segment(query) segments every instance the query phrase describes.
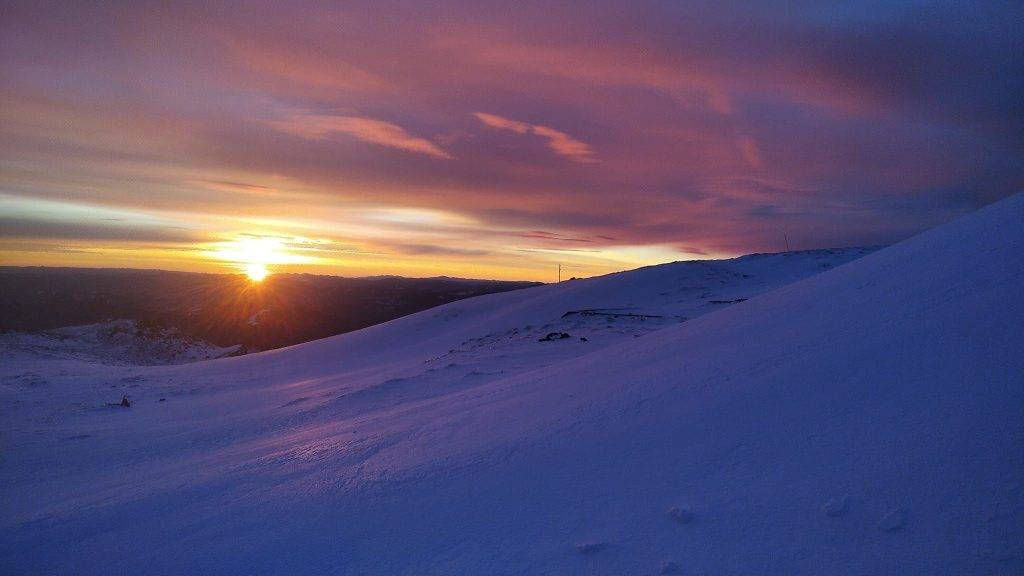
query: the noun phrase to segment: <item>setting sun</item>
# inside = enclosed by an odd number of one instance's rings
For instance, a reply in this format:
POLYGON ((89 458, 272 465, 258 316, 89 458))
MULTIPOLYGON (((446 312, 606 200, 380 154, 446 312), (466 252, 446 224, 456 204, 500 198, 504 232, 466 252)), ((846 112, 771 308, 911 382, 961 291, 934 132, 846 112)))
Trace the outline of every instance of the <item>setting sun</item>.
POLYGON ((250 263, 245 266, 245 273, 251 281, 258 282, 266 278, 268 271, 265 265, 261 263, 250 263))
POLYGON ((243 270, 250 280, 257 282, 262 281, 269 273, 267 264, 277 261, 281 246, 280 240, 268 238, 246 238, 240 241, 240 259, 243 265, 243 270))
POLYGON ((243 238, 237 242, 237 259, 241 265, 244 272, 251 281, 258 282, 264 280, 269 273, 268 264, 280 261, 281 244, 279 240, 271 238, 243 238))
POLYGON ((245 236, 225 243, 209 254, 214 258, 229 263, 245 274, 251 281, 256 282, 263 281, 272 271, 269 265, 302 262, 302 258, 294 254, 290 254, 282 241, 278 238, 251 236, 245 236))

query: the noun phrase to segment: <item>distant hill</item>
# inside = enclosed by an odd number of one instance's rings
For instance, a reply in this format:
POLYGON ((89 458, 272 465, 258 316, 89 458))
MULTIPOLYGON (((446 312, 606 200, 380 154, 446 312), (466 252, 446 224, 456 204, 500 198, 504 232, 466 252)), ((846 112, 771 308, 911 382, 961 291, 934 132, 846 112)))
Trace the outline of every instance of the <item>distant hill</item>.
POLYGON ((153 270, 16 267, 0 267, 0 330, 28 332, 117 320, 133 320, 144 329, 174 329, 188 336, 220 346, 243 345, 248 351, 278 348, 355 330, 467 297, 534 286, 540 283, 444 278, 410 278, 394 277, 350 278, 301 274, 276 274, 255 285, 240 275, 207 274, 153 270))

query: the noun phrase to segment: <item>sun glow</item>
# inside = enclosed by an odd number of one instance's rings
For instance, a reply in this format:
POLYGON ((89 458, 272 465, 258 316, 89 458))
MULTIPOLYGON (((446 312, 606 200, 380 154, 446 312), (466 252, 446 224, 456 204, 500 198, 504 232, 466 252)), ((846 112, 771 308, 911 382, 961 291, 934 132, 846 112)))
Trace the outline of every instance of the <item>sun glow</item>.
POLYGON ((265 265, 260 263, 251 263, 246 265, 245 266, 245 273, 251 281, 259 282, 266 278, 268 271, 265 265))
POLYGON ((288 254, 283 243, 278 238, 246 236, 224 244, 218 249, 210 253, 213 257, 233 264, 239 269, 253 282, 259 282, 265 279, 272 271, 269 265, 286 263, 300 259, 288 254))

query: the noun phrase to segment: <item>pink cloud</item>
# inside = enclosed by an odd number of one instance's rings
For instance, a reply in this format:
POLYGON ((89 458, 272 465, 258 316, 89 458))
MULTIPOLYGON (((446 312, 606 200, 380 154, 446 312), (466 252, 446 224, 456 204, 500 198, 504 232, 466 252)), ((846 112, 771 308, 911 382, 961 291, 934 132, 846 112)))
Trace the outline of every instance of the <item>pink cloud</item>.
POLYGON ((336 134, 344 134, 365 142, 444 159, 452 159, 451 155, 429 140, 412 135, 400 126, 384 121, 357 116, 297 115, 282 121, 271 122, 272 126, 284 132, 308 139, 324 139, 336 134))
POLYGON ((281 88, 284 92, 314 94, 327 97, 339 93, 375 93, 393 89, 393 85, 388 81, 334 55, 302 45, 290 44, 284 39, 268 37, 252 38, 239 34, 217 31, 211 34, 223 49, 223 56, 231 63, 240 66, 242 78, 250 85, 281 88))
POLYGON ((434 45, 440 49, 450 51, 477 64, 554 79, 570 80, 601 87, 622 86, 643 86, 667 93, 680 104, 693 105, 724 115, 734 114, 735 107, 724 80, 716 73, 705 70, 704 62, 697 59, 675 59, 665 56, 657 51, 625 45, 616 45, 606 48, 568 43, 559 45, 537 43, 535 38, 515 38, 490 30, 448 28, 434 36, 434 45))
POLYGON ((554 152, 577 162, 590 163, 597 161, 590 145, 574 138, 565 133, 546 126, 526 123, 501 117, 496 115, 479 112, 475 112, 475 117, 488 127, 510 131, 520 134, 526 134, 530 133, 547 139, 547 146, 554 152))
POLYGON ((509 130, 522 134, 528 133, 532 127, 530 124, 511 120, 487 113, 478 112, 474 114, 481 122, 490 127, 509 130))
POLYGON ((759 169, 763 167, 763 159, 758 145, 755 139, 749 136, 742 136, 736 139, 736 143, 740 151, 741 155, 751 168, 759 169))

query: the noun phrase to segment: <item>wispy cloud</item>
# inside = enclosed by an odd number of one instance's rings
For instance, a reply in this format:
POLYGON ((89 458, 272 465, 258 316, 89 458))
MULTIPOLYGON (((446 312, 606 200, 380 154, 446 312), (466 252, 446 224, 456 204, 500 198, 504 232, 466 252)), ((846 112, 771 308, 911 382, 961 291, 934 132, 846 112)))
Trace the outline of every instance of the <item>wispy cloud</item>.
POLYGON ((749 136, 742 136, 736 139, 736 143, 741 155, 750 167, 756 169, 762 168, 764 163, 759 147, 755 139, 749 136))
POLYGON ((431 141, 411 134, 400 126, 381 120, 357 116, 311 115, 295 115, 283 120, 274 121, 270 124, 279 130, 308 139, 325 139, 337 134, 347 135, 362 141, 442 159, 449 159, 453 157, 431 141))
POLYGON ((241 81, 280 93, 294 93, 312 89, 316 94, 347 93, 373 93, 387 90, 391 87, 387 81, 333 55, 326 54, 315 46, 308 46, 286 39, 262 36, 257 39, 224 31, 213 34, 228 62, 238 65, 249 74, 240 73, 241 81))
POLYGON ((533 231, 517 233, 517 236, 524 238, 546 240, 561 242, 586 243, 593 243, 594 241, 586 238, 568 237, 551 232, 539 230, 533 230, 533 231))
POLYGON ((481 65, 564 80, 579 82, 592 86, 640 86, 666 93, 680 104, 689 105, 698 101, 702 108, 724 115, 735 113, 735 107, 720 78, 707 71, 699 70, 694 66, 680 66, 678 62, 658 60, 651 51, 629 45, 613 45, 597 46, 592 43, 581 45, 554 45, 529 39, 511 39, 495 30, 460 29, 456 30, 446 29, 444 34, 434 35, 434 45, 440 49, 452 51, 481 65))
POLYGON ((483 256, 490 253, 488 250, 424 244, 397 244, 392 248, 399 253, 410 255, 426 255, 449 256, 461 257, 462 256, 483 256))
POLYGON ((495 115, 481 112, 477 112, 473 115, 485 125, 492 128, 506 130, 521 134, 533 134, 547 139, 547 146, 554 152, 577 162, 592 163, 597 161, 594 152, 589 144, 576 139, 565 133, 546 126, 528 123, 509 119, 495 115))

